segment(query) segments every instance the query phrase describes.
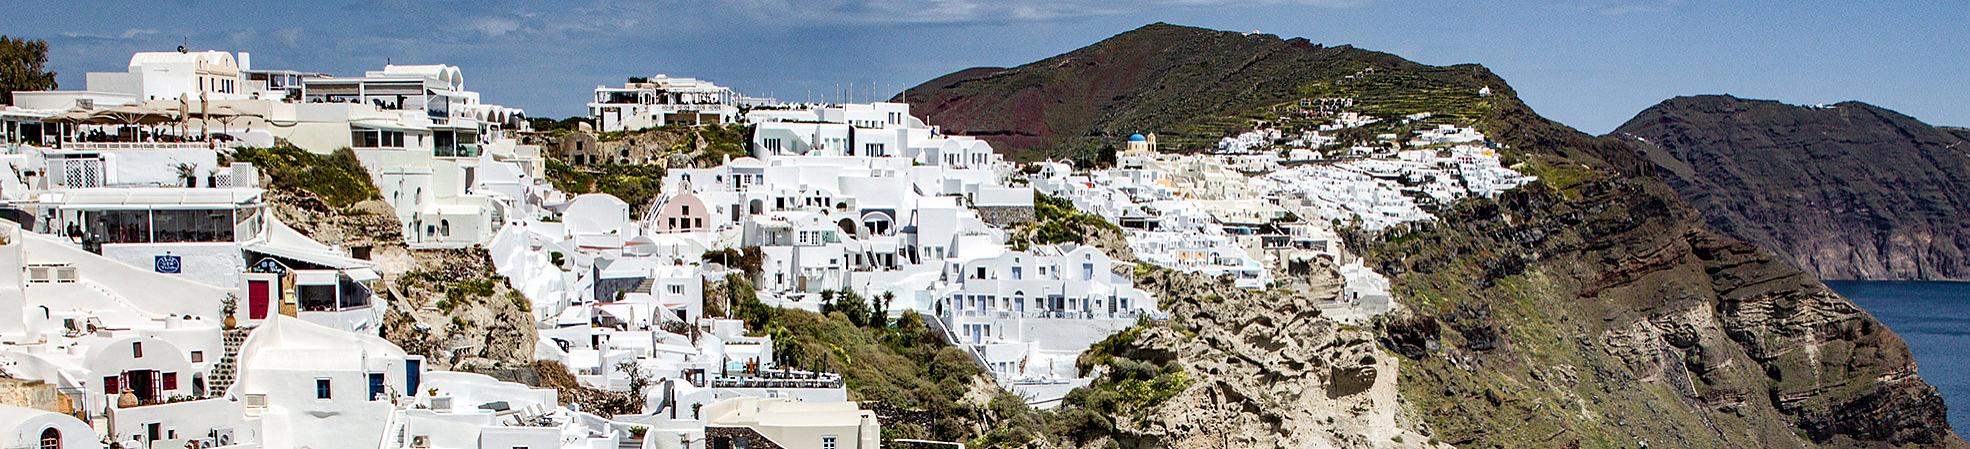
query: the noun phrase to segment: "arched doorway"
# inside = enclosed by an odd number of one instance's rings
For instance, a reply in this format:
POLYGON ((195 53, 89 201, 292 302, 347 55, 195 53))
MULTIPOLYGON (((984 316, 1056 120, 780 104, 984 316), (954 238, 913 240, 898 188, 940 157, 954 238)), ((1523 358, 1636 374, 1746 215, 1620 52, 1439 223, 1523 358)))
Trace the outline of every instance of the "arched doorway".
POLYGON ((62 449, 62 439, 59 429, 50 427, 43 430, 40 435, 40 449, 62 449))

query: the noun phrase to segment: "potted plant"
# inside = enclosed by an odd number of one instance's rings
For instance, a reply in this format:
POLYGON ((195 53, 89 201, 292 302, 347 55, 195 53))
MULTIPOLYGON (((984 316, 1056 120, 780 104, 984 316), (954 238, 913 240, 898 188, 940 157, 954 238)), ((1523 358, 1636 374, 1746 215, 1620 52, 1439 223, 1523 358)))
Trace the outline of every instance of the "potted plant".
POLYGON ((237 298, 233 293, 228 293, 222 301, 222 323, 225 328, 231 329, 237 327, 237 320, 235 316, 237 309, 237 298))
POLYGON ((197 187, 196 165, 188 163, 180 162, 173 166, 178 177, 186 188, 197 187))

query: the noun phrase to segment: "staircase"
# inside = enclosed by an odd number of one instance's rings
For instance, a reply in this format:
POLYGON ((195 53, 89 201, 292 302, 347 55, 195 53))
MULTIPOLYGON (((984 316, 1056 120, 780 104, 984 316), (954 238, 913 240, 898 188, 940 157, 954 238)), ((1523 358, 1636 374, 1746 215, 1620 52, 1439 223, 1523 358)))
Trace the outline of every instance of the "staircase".
POLYGON ((394 409, 391 414, 389 420, 386 424, 385 433, 382 447, 386 449, 396 449, 408 447, 407 434, 407 418, 404 413, 403 409, 394 409))
POLYGON ((647 294, 652 294, 656 283, 655 277, 644 277, 641 281, 633 290, 633 292, 647 294))
POLYGON ((215 366, 209 379, 208 394, 214 396, 228 390, 235 381, 237 374, 237 360, 239 351, 250 332, 248 328, 230 328, 224 330, 222 338, 224 349, 224 354, 215 366))

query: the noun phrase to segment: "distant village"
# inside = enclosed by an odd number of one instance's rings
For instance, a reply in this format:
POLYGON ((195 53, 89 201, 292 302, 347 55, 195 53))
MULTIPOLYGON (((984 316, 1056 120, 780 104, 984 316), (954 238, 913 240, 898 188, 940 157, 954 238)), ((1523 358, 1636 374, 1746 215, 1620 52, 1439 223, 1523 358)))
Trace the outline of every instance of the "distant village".
MULTIPOLYGON (((1357 325, 1395 308, 1388 280, 1347 252, 1342 235, 1432 221, 1431 208, 1469 197, 1490 197, 1534 180, 1503 163, 1500 146, 1472 128, 1419 114, 1389 118, 1357 113, 1347 98, 1307 99, 1208 148, 1160 148, 1153 130, 1116 138, 1116 165, 1090 168, 1067 161, 1012 162, 982 139, 946 133, 899 103, 792 103, 746 96, 707 80, 656 75, 595 89, 577 137, 544 144, 525 111, 484 101, 455 65, 389 65, 353 76, 257 67, 248 53, 183 50, 132 54, 126 72, 88 73, 83 89, 15 93, 0 120, 0 280, 0 448, 454 448, 873 449, 885 444, 882 415, 852 398, 839 370, 787 362, 774 338, 729 313, 739 301, 819 312, 864 299, 880 322, 915 314, 1012 394, 1045 409, 1093 379, 1075 361, 1089 347, 1144 320, 1169 320, 1156 295, 1136 284, 1138 271, 1151 267, 1207 275, 1247 290, 1287 288, 1308 269, 1332 269, 1345 280, 1344 291, 1322 311, 1357 325), (576 386, 527 383, 465 369, 460 359, 404 347, 385 333, 385 321, 410 316, 465 322, 452 303, 410 304, 397 279, 432 275, 417 265, 490 270, 532 327, 530 360, 553 361, 576 386), (269 157, 246 154, 284 147, 315 157, 353 157, 396 225, 377 234, 403 251, 324 237, 324 220, 292 218, 269 157), (593 135, 743 125, 743 151, 676 163, 643 150, 605 151, 593 135), (661 184, 649 201, 556 188, 553 166, 660 164, 661 184), (1130 258, 1085 243, 1034 241, 1020 233, 1055 201, 1114 226, 1125 239, 1130 258), (637 410, 608 410, 568 399, 575 388, 633 397, 637 410)), ((316 205, 316 214, 356 214, 354 206, 316 205)), ((438 348, 437 353, 484 351, 480 344, 438 348)))

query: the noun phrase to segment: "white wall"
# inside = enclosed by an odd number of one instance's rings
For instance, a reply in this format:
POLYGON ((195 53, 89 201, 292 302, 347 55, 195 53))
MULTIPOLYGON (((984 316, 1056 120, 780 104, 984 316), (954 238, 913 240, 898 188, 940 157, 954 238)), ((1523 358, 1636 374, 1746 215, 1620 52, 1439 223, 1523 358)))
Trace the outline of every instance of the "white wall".
POLYGON ((112 413, 110 432, 119 441, 127 441, 146 434, 146 425, 152 423, 160 424, 160 432, 167 437, 174 431, 179 439, 205 438, 215 429, 230 429, 234 431, 235 442, 241 441, 239 432, 243 432, 243 404, 226 398, 210 398, 193 401, 118 409, 112 413))
POLYGON ((238 275, 246 269, 237 243, 125 243, 121 244, 103 244, 102 256, 125 264, 133 269, 152 273, 160 276, 190 281, 230 291, 238 285, 238 275), (180 274, 155 273, 156 256, 174 255, 181 257, 180 274))

